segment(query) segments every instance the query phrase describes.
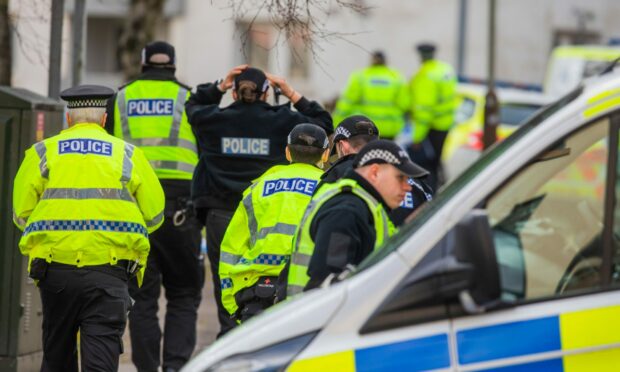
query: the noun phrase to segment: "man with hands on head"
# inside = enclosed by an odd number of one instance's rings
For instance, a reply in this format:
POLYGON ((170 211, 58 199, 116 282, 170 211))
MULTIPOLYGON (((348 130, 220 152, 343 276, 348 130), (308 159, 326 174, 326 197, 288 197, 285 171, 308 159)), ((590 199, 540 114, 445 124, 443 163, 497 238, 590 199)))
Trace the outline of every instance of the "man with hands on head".
POLYGON ((236 325, 221 304, 221 290, 218 272, 221 241, 234 212, 242 197, 242 193, 254 180, 274 165, 287 163, 285 152, 288 134, 299 123, 315 123, 329 134, 333 132, 331 115, 316 102, 309 100, 293 89, 284 78, 269 74, 247 65, 242 65, 232 68, 225 78, 213 83, 199 85, 186 103, 186 114, 199 143, 199 160, 192 183, 192 197, 199 218, 207 228, 208 255, 211 266, 221 328, 220 334, 236 325), (270 85, 278 88, 291 101, 282 105, 272 105, 266 102, 270 85), (232 90, 233 103, 226 107, 218 106, 227 90, 232 90), (291 108, 291 102, 296 110, 291 108))

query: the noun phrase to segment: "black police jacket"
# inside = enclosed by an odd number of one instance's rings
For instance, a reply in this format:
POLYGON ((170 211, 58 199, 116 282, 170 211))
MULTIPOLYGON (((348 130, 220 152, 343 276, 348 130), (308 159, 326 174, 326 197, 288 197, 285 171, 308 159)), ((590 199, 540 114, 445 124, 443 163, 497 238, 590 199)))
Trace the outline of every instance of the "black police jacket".
POLYGON ((302 123, 313 123, 319 125, 329 134, 333 132, 331 115, 316 102, 310 101, 303 97, 294 105, 297 111, 291 110, 290 103, 274 106, 262 101, 249 104, 238 101, 224 108, 218 107, 223 95, 214 83, 199 85, 186 104, 186 114, 198 141, 200 152, 200 157, 192 183, 192 197, 197 208, 212 208, 234 210, 240 201, 244 190, 257 178, 274 165, 287 163, 285 156, 288 135, 295 125, 302 123))
POLYGON ((314 193, 315 193, 325 184, 334 183, 344 176, 347 171, 353 168, 353 161, 356 155, 357 154, 349 154, 340 158, 329 167, 321 176, 320 181, 316 187, 314 193))

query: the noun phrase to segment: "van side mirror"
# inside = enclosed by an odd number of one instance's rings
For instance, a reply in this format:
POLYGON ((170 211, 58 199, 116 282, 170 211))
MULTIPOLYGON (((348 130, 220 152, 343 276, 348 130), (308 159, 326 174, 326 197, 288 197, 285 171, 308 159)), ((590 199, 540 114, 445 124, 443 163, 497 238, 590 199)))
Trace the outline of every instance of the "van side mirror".
POLYGON ((491 307, 499 306, 501 293, 499 269, 496 257, 493 235, 486 212, 482 210, 474 210, 466 216, 436 244, 408 274, 399 285, 384 301, 359 331, 363 334, 442 319, 449 317, 448 304, 458 302, 467 313, 480 313, 491 307))
POLYGON ((412 271, 406 280, 412 291, 417 294, 413 297, 420 303, 459 300, 467 313, 479 313, 485 311, 485 305, 494 304, 500 298, 501 292, 499 270, 492 233, 485 210, 475 209, 467 215, 433 248, 435 252, 432 257, 427 257, 428 263, 420 262, 417 268, 412 271))
POLYGON ((479 209, 475 209, 466 215, 452 230, 454 237, 453 254, 458 261, 470 264, 474 268, 471 283, 459 293, 459 299, 464 309, 469 313, 479 313, 485 311, 485 308, 498 302, 501 296, 500 276, 493 235, 486 211, 479 209))

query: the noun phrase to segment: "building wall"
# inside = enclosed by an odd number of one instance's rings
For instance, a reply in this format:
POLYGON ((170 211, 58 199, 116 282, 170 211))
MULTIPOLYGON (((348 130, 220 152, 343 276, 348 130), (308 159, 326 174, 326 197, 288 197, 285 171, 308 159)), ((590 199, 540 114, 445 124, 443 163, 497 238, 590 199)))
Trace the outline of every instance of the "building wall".
MULTIPOLYGON (((351 72, 368 64, 370 51, 384 49, 390 65, 399 69, 408 79, 420 64, 413 45, 423 41, 432 41, 438 45, 438 58, 455 65, 457 61, 458 23, 460 0, 365 0, 370 9, 364 16, 343 9, 333 8, 321 19, 326 29, 343 33, 346 40, 335 38, 317 41, 315 58, 309 57, 307 78, 290 78, 294 87, 311 98, 326 100, 338 95, 351 72)), ((620 3, 616 0, 521 0, 517 1, 497 1, 496 74, 497 79, 540 84, 543 80, 546 64, 558 31, 572 32, 578 29, 578 14, 588 14, 585 25, 603 44, 611 37, 620 37, 620 3)), ((177 77, 191 86, 223 77, 230 68, 246 61, 236 24, 232 19, 227 0, 175 0, 158 34, 177 47, 177 77)), ((13 85, 27 88, 43 94, 47 94, 47 51, 49 40, 49 21, 32 15, 46 12, 51 0, 11 0, 11 10, 19 15, 18 26, 22 35, 26 35, 29 41, 14 50, 13 85)), ((115 25, 122 24, 127 0, 107 2, 88 0, 87 10, 92 21, 88 41, 86 83, 101 83, 117 87, 122 81, 121 73, 113 71, 101 71, 102 65, 114 64, 115 25)), ((465 75, 484 78, 487 74, 488 0, 467 0, 468 7, 464 67, 465 75)), ((292 57, 287 43, 282 36, 269 53, 268 70, 288 77, 292 57)), ((63 38, 63 87, 69 86, 69 54, 71 1, 68 1, 63 38)), ((20 41, 14 36, 14 46, 20 41)), ((260 23, 265 17, 259 16, 260 23)))

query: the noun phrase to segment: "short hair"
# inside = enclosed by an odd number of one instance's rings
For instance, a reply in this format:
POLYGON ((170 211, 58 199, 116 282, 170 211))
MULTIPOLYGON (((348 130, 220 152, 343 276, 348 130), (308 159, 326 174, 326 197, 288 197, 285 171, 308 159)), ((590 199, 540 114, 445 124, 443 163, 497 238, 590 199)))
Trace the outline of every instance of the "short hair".
POLYGON ((375 135, 370 135, 367 134, 363 135, 357 135, 353 137, 344 140, 348 141, 352 148, 356 151, 358 151, 368 143, 374 140, 376 140, 379 138, 375 135))
POLYGON ((68 114, 70 118, 72 124, 83 123, 100 123, 102 119, 106 112, 106 108, 96 107, 89 107, 85 108, 78 108, 68 109, 68 114))
POLYGON ((296 144, 290 144, 288 145, 292 161, 292 162, 297 163, 302 163, 314 165, 320 161, 325 149, 320 148, 313 146, 307 146, 296 144))

